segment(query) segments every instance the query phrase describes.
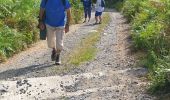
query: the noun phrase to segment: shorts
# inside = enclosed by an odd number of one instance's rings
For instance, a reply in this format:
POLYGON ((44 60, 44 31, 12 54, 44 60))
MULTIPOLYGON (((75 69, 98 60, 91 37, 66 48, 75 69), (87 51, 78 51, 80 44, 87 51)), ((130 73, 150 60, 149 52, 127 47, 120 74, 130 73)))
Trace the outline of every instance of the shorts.
POLYGON ((64 27, 53 27, 46 24, 47 32, 47 39, 48 47, 50 48, 54 48, 60 51, 63 50, 63 45, 64 31, 64 27))
POLYGON ((101 16, 102 14, 102 12, 100 12, 96 11, 95 14, 95 16, 101 16))

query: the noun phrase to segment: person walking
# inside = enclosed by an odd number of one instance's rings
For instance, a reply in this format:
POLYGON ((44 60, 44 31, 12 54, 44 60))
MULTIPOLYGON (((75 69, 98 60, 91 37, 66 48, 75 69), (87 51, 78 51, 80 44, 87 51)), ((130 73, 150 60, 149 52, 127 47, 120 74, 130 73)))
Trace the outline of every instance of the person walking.
POLYGON ((95 24, 101 24, 102 22, 102 16, 101 18, 102 14, 103 10, 104 12, 105 2, 104 0, 98 0, 96 1, 95 12, 95 20, 96 20, 95 24))
POLYGON ((84 9, 84 15, 85 19, 83 23, 85 23, 87 19, 88 16, 88 23, 90 21, 91 17, 92 3, 92 1, 90 0, 82 0, 84 9))
POLYGON ((61 63, 60 58, 60 54, 63 49, 63 41, 64 33, 70 32, 69 31, 69 27, 71 15, 70 6, 70 2, 67 0, 41 0, 39 16, 39 28, 42 30, 46 28, 47 32, 47 43, 49 48, 53 48, 52 49, 51 59, 53 62, 54 60, 56 65, 60 65, 61 63), (45 22, 43 22, 43 19, 45 15, 45 22), (67 19, 66 23, 65 20, 65 19, 67 19))

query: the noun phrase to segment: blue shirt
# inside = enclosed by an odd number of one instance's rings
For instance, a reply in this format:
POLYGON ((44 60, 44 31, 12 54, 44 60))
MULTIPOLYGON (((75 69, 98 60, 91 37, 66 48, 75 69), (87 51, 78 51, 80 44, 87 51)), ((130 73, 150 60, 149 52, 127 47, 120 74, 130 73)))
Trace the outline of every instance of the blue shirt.
POLYGON ((45 23, 53 27, 61 27, 65 25, 65 18, 66 14, 65 13, 65 9, 69 9, 70 8, 70 4, 68 0, 65 0, 65 6, 62 1, 63 0, 47 0, 46 4, 45 3, 46 0, 42 0, 40 6, 40 7, 45 9, 45 15, 46 13, 45 17, 46 15, 45 23))
POLYGON ((84 8, 91 8, 92 2, 91 4, 91 0, 83 0, 83 4, 84 8))

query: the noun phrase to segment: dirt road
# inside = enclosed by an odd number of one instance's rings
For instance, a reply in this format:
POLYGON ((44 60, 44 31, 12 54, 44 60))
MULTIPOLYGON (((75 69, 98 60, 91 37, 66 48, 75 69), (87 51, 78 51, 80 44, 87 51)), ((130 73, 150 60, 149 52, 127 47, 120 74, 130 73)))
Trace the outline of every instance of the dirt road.
MULTIPOLYGON (((139 68, 134 67, 135 61, 133 54, 130 49, 131 45, 130 35, 129 34, 130 28, 125 19, 121 14, 113 10, 108 12, 111 17, 111 19, 108 25, 101 34, 101 40, 96 44, 96 48, 98 48, 98 53, 93 60, 74 67, 68 70, 69 65, 63 64, 60 66, 53 65, 55 63, 50 61, 50 55, 51 51, 46 47, 46 41, 42 41, 38 43, 31 48, 19 54, 12 58, 7 62, 0 65, 0 99, 3 100, 154 100, 155 98, 147 94, 145 90, 148 82, 141 79, 147 73, 147 69, 143 68, 139 68), (67 69, 67 71, 64 70, 67 69)), ((63 53, 62 60, 70 54, 75 47, 79 44, 82 39, 88 35, 91 31, 95 31, 98 25, 91 25, 94 23, 94 19, 91 22, 76 26, 71 33, 66 35, 64 43, 65 47, 63 53)))

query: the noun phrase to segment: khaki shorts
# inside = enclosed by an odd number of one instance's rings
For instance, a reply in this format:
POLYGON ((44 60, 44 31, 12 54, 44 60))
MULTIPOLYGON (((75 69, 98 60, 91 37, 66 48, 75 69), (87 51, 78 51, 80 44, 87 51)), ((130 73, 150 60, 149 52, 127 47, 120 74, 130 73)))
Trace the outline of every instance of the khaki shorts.
POLYGON ((46 25, 47 31, 47 43, 49 48, 56 48, 57 51, 62 51, 63 49, 63 45, 64 31, 64 27, 52 27, 48 25, 46 25))

